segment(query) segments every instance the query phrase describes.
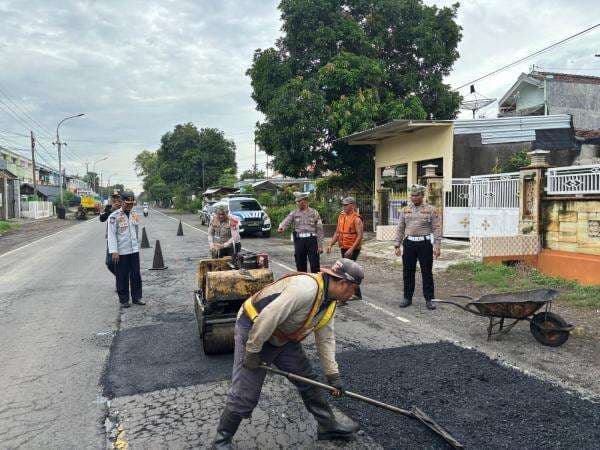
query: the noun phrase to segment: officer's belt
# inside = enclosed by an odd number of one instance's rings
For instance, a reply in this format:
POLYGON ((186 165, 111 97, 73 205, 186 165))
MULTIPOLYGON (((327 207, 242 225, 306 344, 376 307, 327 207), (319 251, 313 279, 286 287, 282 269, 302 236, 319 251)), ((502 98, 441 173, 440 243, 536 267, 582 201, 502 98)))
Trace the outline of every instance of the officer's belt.
POLYGON ((420 241, 424 241, 429 239, 429 236, 407 236, 406 239, 412 241, 416 241, 416 242, 420 241))
MULTIPOLYGON (((327 325, 333 316, 337 305, 337 301, 331 301, 317 325, 311 328, 311 324, 314 318, 321 310, 325 293, 325 283, 322 275, 318 274, 308 274, 300 272, 294 272, 286 275, 279 280, 292 276, 307 275, 311 277, 316 282, 318 287, 317 292, 309 313, 303 324, 290 334, 286 334, 277 328, 272 334, 283 341, 301 342, 310 332, 317 331, 327 325)), ((259 313, 254 304, 260 300, 256 301, 262 290, 248 298, 243 304, 243 308, 246 316, 252 324, 257 320, 259 313)))
POLYGON ((311 237, 316 236, 314 233, 296 233, 296 237, 301 238, 307 238, 311 237))

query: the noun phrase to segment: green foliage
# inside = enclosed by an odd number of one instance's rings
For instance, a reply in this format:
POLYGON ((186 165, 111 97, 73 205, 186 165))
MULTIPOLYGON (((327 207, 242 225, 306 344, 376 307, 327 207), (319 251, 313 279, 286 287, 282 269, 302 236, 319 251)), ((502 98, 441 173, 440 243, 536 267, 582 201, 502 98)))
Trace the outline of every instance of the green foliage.
POLYGON ((462 31, 455 21, 458 5, 442 8, 426 5, 420 0, 355 0, 351 1, 281 0, 280 5, 283 36, 276 42, 276 48, 255 51, 252 65, 247 73, 250 77, 257 109, 264 114, 266 120, 257 124, 256 137, 262 149, 273 158, 274 169, 288 176, 317 176, 329 170, 339 174, 359 189, 370 188, 373 176, 373 154, 370 148, 352 147, 336 140, 393 119, 424 119, 430 116, 437 119, 455 118, 460 98, 443 81, 458 57, 457 47, 462 31))
POLYGON ((261 192, 257 197, 258 202, 263 206, 265 206, 270 207, 275 206, 275 197, 269 192, 261 192))
POLYGON ((13 223, 6 221, 0 220, 0 235, 10 231, 17 230, 21 227, 21 225, 17 223, 13 223))
POLYGON ((191 123, 175 126, 174 130, 163 135, 161 139, 161 147, 155 152, 145 150, 137 155, 134 163, 137 175, 145 177, 143 186, 148 200, 155 201, 164 206, 170 205, 171 197, 177 197, 176 202, 180 207, 185 208, 189 196, 193 193, 199 193, 209 186, 219 184, 226 186, 233 186, 237 168, 235 160, 235 143, 231 140, 226 139, 222 131, 212 128, 203 128, 199 130, 191 123))
MULTIPOLYGON (((63 201, 62 205, 66 208, 70 207, 69 206, 69 202, 75 197, 74 193, 68 190, 63 190, 63 201)), ((61 206, 60 198, 60 194, 53 202, 54 206, 61 206)))
MULTIPOLYGON (((278 226, 281 222, 292 210, 296 208, 296 204, 288 204, 286 205, 269 207, 267 213, 271 220, 272 226, 276 231, 278 226)), ((288 228, 286 235, 289 235, 290 231, 288 228)))
POLYGON ((600 286, 582 286, 575 282, 545 275, 540 273, 536 270, 520 264, 513 266, 480 263, 471 261, 458 264, 450 267, 448 271, 463 280, 474 283, 480 286, 492 288, 493 292, 503 292, 543 288, 557 289, 561 291, 559 299, 575 306, 600 308, 600 286))
POLYGON ((261 179, 265 178, 265 172, 261 170, 256 170, 255 172, 253 169, 249 169, 242 172, 239 177, 240 180, 253 179, 261 179))
POLYGON ((518 171, 522 168, 531 165, 531 158, 527 154, 525 150, 521 150, 510 157, 508 161, 502 166, 502 172, 514 172, 518 171))

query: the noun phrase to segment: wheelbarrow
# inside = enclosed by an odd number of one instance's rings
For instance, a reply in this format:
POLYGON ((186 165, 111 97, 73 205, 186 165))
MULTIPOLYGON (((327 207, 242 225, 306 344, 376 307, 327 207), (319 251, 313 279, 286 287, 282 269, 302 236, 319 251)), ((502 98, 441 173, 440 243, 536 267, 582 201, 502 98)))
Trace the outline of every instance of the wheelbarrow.
POLYGON ((545 346, 557 347, 565 343, 574 327, 557 314, 551 312, 552 300, 558 295, 558 291, 550 289, 536 289, 527 291, 484 295, 476 300, 467 295, 453 295, 454 298, 466 298, 472 301, 464 305, 450 300, 431 300, 435 302, 450 304, 476 315, 489 318, 488 333, 487 340, 489 341, 493 335, 506 335, 519 322, 525 320, 530 322, 530 330, 536 340, 545 346), (505 324, 505 319, 514 319, 512 322, 505 324), (538 312, 542 307, 546 307, 544 311, 538 312))

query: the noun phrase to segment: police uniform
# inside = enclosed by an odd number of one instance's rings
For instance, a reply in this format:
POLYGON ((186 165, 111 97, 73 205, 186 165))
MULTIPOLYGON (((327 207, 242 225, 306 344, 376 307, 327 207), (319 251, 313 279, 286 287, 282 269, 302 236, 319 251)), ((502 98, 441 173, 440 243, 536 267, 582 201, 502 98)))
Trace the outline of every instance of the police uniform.
MULTIPOLYGON (((294 228, 293 235, 296 267, 299 272, 307 272, 307 258, 310 263, 311 273, 318 273, 320 269, 320 263, 319 248, 323 248, 324 233, 322 221, 318 212, 314 208, 307 207, 305 210, 297 209, 291 212, 281 223, 279 227, 285 229, 292 224, 294 228)), ((308 193, 294 192, 296 202, 308 197, 308 193)))
MULTIPOLYGON (((108 223, 108 248, 110 254, 119 253, 119 260, 116 266, 117 288, 120 304, 129 305, 130 285, 131 287, 131 298, 134 303, 141 303, 142 293, 142 283, 140 270, 138 232, 140 217, 133 209, 128 214, 121 208, 109 215, 108 223)), ((133 193, 123 193, 122 200, 129 203, 133 203, 133 193)))
MULTIPOLYGON (((290 274, 266 287, 245 301, 238 314, 235 329, 235 347, 231 385, 217 430, 217 435, 212 448, 230 449, 232 439, 242 419, 250 417, 259 399, 266 372, 258 367, 262 363, 273 364, 283 370, 311 379, 317 379, 316 374, 301 345, 301 341, 309 335, 314 334, 317 353, 329 383, 338 389, 343 389, 335 354, 334 318, 337 302, 329 296, 329 284, 333 277, 342 278, 359 286, 364 274, 362 268, 356 263, 347 259, 336 261, 332 268, 324 268, 320 274, 295 273, 290 274)), ((336 420, 332 410, 320 389, 311 385, 291 380, 296 386, 308 411, 314 416, 318 424, 318 438, 323 439, 348 438, 359 429, 355 423, 341 423, 336 420)))
MULTIPOLYGON (((116 276, 116 270, 114 265, 112 261, 111 255, 108 251, 108 243, 107 248, 105 260, 105 264, 111 273, 116 276)), ((99 220, 102 222, 106 222, 112 213, 112 204, 107 204, 104 209, 104 210, 99 216, 99 220)), ((118 191, 114 191, 112 198, 114 199, 115 197, 120 198, 120 194, 118 191)), ((106 234, 106 238, 108 235, 108 225, 107 223, 106 234)))
POLYGON ((241 250, 241 246, 239 228, 239 220, 232 216, 228 216, 226 220, 222 222, 219 219, 218 214, 215 214, 210 221, 208 229, 208 240, 210 247, 214 244, 222 244, 223 248, 216 250, 211 250, 211 254, 215 257, 233 256, 234 253, 239 253, 241 250))
MULTIPOLYGON (((416 206, 412 203, 401 209, 394 247, 403 249, 402 258, 403 265, 404 299, 399 306, 411 305, 415 287, 415 275, 417 260, 421 269, 424 298, 429 309, 436 309, 431 301, 434 297, 434 284, 432 272, 433 260, 433 251, 440 248, 441 240, 441 222, 439 211, 433 205, 423 204, 416 206), (433 245, 430 238, 433 234, 433 245)), ((414 184, 411 188, 411 194, 419 193, 424 195, 425 187, 414 184)))

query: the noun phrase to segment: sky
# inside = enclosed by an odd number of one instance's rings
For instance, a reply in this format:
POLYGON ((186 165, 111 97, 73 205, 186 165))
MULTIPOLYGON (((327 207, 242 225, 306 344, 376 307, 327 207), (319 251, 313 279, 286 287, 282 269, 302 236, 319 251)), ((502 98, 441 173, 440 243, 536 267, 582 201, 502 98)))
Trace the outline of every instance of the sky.
MULTIPOLYGON (((141 191, 141 180, 135 176, 133 159, 142 150, 156 150, 160 145, 160 137, 179 123, 193 122, 197 127, 217 127, 237 144, 237 160, 240 171, 250 168, 254 157, 254 125, 261 118, 251 97, 250 79, 245 75, 255 49, 273 46, 281 28, 276 0, 78 1, 39 0, 17 1, 0 0, 0 146, 29 150, 29 130, 37 134, 39 161, 57 167, 56 149, 52 144, 58 122, 65 117, 81 113, 86 116, 65 121, 60 129, 60 139, 68 142, 63 161, 68 172, 84 175, 87 166, 102 174, 104 182, 123 183, 137 192, 141 191)), ((456 87, 599 22, 596 0, 521 0, 509 3, 504 0, 463 0, 457 21, 463 28, 463 38, 459 46, 460 57, 447 81, 456 87)), ((600 76, 600 34, 599 28, 558 48, 475 84, 476 91, 488 97, 501 97, 522 72, 527 72, 532 64, 557 71, 600 76)), ((496 102, 479 113, 489 117, 496 117, 496 102)), ((425 0, 426 4, 449 5, 456 0, 425 0)), ((259 169, 264 169, 266 156, 258 153, 259 169)), ((460 116, 470 118, 468 110, 460 116)))

